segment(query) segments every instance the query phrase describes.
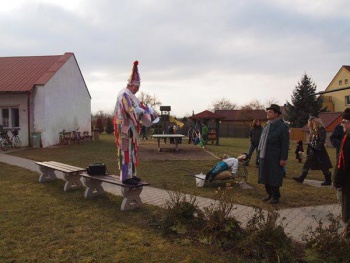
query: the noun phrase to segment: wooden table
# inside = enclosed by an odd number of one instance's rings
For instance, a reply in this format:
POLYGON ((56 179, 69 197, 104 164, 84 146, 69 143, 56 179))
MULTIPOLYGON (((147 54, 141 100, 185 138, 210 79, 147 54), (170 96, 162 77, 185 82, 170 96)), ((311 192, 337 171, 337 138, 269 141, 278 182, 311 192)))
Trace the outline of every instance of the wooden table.
POLYGON ((168 139, 174 138, 175 150, 178 151, 178 139, 181 138, 185 137, 184 135, 180 134, 156 134, 151 136, 153 137, 151 138, 156 138, 157 140, 158 146, 158 150, 161 151, 160 142, 161 139, 165 139, 170 138, 168 139))

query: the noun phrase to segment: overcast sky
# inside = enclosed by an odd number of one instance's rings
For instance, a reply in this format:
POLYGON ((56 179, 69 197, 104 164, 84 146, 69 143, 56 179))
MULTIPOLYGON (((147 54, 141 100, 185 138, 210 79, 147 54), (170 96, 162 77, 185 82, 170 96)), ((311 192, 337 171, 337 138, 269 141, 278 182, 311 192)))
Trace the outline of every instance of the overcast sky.
POLYGON ((109 112, 113 110, 118 91, 126 86, 134 60, 138 60, 141 79, 141 91, 156 97, 165 106, 171 105, 173 115, 180 117, 198 113, 211 107, 214 101, 224 98, 241 106, 255 99, 264 104, 273 99, 281 105, 290 100, 292 93, 304 73, 310 76, 317 86, 317 92, 326 88, 342 65, 350 65, 350 10, 348 1, 340 0, 187 0, 0 0, 0 56, 62 55, 66 52, 74 52, 92 98, 92 113, 102 110, 109 112))

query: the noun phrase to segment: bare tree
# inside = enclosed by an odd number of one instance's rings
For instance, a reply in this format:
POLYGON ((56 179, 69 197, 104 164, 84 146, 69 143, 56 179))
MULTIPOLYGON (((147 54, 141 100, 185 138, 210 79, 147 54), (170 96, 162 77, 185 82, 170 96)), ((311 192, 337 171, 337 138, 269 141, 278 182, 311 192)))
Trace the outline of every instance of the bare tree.
POLYGON ((263 110, 265 108, 264 105, 259 102, 260 101, 256 100, 257 99, 251 101, 245 105, 244 104, 241 108, 241 110, 263 110))
POLYGON ((155 97, 155 94, 153 97, 150 95, 142 91, 141 91, 138 97, 139 100, 145 104, 146 104, 153 108, 156 106, 159 106, 163 104, 155 97))
POLYGON ((212 109, 213 111, 218 110, 232 110, 236 108, 237 106, 236 104, 231 102, 228 100, 224 98, 221 99, 216 101, 215 100, 212 104, 212 109))
POLYGON ((278 100, 274 98, 271 98, 267 100, 266 99, 265 106, 268 107, 272 104, 276 104, 279 105, 279 101, 278 100))

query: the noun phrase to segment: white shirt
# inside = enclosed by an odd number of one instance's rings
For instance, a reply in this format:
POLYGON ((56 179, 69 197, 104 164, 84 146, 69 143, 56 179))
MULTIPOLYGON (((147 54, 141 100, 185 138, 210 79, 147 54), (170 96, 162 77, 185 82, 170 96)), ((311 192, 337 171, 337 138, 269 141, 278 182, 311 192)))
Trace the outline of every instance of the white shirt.
POLYGON ((234 175, 237 172, 238 168, 238 159, 236 158, 227 158, 222 161, 224 162, 228 165, 229 169, 231 166, 231 171, 234 175))

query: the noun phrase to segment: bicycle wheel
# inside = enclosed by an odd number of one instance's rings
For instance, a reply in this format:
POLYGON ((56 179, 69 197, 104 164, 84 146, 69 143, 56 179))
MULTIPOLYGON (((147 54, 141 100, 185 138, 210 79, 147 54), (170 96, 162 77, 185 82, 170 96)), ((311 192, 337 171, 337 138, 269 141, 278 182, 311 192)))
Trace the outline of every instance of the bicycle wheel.
POLYGON ((10 147, 11 145, 9 141, 7 140, 9 139, 3 138, 1 140, 1 146, 2 150, 7 151, 10 147))
POLYGON ((19 137, 20 136, 14 136, 13 139, 13 144, 15 148, 20 148, 22 145, 22 143, 19 137))

